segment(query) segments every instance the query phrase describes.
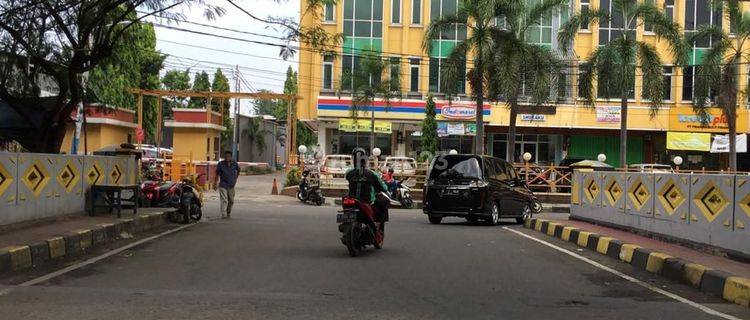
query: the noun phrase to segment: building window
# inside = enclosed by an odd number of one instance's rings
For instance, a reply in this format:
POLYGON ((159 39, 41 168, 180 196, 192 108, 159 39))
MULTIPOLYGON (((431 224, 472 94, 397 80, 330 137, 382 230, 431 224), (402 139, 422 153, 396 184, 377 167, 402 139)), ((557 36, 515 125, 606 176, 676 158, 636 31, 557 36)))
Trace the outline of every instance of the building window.
POLYGON ((671 101, 672 99, 672 85, 673 67, 669 66, 665 66, 664 68, 663 66, 663 74, 664 78, 663 85, 664 85, 663 90, 663 100, 671 101))
POLYGON ((674 11, 675 7, 674 0, 665 0, 664 4, 665 14, 670 21, 673 21, 674 19, 674 11))
MULTIPOLYGON (((590 8, 590 0, 580 0, 580 9, 582 13, 584 12, 588 12, 590 8)), ((581 27, 580 29, 584 30, 588 30, 589 28, 589 26, 588 19, 587 19, 581 23, 581 27)))
MULTIPOLYGON (((610 21, 604 22, 600 22, 599 31, 599 45, 605 45, 614 39, 622 36, 622 31, 625 25, 624 19, 622 13, 618 10, 612 10, 613 2, 612 0, 600 0, 600 9, 608 14, 612 17, 610 21)), ((635 38, 635 27, 636 21, 632 21, 627 29, 631 36, 635 38)))
MULTIPOLYGON (((445 28, 441 31, 438 39, 431 40, 433 48, 430 53, 429 68, 429 92, 444 93, 444 88, 441 88, 441 68, 443 67, 444 61, 451 53, 458 42, 466 39, 467 33, 466 23, 457 23, 445 28)), ((452 15, 456 13, 459 4, 459 0, 433 0, 431 3, 431 19, 437 19, 441 17, 452 15)), ((456 84, 457 93, 465 93, 465 62, 458 71, 463 75, 463 79, 456 84)))
POLYGON ((323 89, 329 89, 329 90, 333 89, 333 64, 334 60, 332 55, 324 55, 323 60, 323 89))
POLYGON ((421 0, 412 0, 412 13, 411 24, 414 25, 421 25, 422 4, 421 0))
MULTIPOLYGON (((685 30, 686 36, 697 31, 699 26, 705 25, 722 26, 722 13, 721 9, 711 10, 711 0, 686 0, 685 21, 685 30)), ((711 37, 700 39, 693 44, 695 48, 711 48, 713 42, 711 37)), ((700 63, 700 61, 689 61, 689 63, 695 64, 700 63)))
POLYGON ((693 95, 694 75, 695 69, 693 66, 683 67, 683 86, 682 101, 693 101, 693 95))
POLYGON ((393 91, 398 91, 400 88, 400 59, 397 57, 391 57, 389 62, 390 76, 389 80, 390 82, 390 89, 393 91))
POLYGON ((415 93, 419 92, 420 68, 420 58, 409 58, 410 66, 410 91, 415 93))
POLYGON ((393 24, 400 25, 401 23, 401 0, 392 0, 391 3, 391 23, 393 24))
POLYGON ((382 38, 382 33, 383 5, 383 0, 344 0, 344 35, 349 37, 382 38))
POLYGON ((335 20, 335 8, 333 3, 326 3, 324 7, 324 22, 334 22, 335 20))
MULTIPOLYGON (((552 41, 552 13, 548 13, 539 19, 539 23, 529 26, 526 33, 526 41, 530 43, 540 44, 545 45, 551 47, 552 41)), ((531 6, 536 0, 529 0, 531 6)))

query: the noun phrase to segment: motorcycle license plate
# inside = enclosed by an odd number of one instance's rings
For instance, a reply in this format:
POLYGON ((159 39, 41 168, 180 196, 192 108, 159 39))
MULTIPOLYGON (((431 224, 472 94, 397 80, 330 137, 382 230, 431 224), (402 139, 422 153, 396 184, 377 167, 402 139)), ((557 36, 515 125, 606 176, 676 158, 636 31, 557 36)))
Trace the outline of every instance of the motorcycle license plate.
POLYGON ((336 222, 339 223, 346 223, 355 222, 356 220, 356 212, 344 212, 336 215, 336 222))

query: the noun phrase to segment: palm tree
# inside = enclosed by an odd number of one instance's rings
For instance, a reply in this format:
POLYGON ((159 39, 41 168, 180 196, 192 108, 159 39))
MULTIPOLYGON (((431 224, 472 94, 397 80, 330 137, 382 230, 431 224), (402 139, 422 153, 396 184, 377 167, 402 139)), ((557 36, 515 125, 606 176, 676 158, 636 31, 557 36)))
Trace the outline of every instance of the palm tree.
MULTIPOLYGON (((710 100, 712 93, 718 92, 717 105, 721 108, 723 115, 728 120, 729 148, 729 171, 737 171, 736 147, 738 91, 742 73, 740 67, 742 58, 750 53, 744 45, 750 42, 750 14, 743 12, 741 3, 736 0, 730 0, 719 3, 729 15, 730 33, 725 32, 720 25, 701 25, 696 32, 686 36, 686 43, 692 44, 699 40, 710 40, 711 47, 705 51, 701 65, 697 66, 694 89, 694 108, 697 114, 701 116, 704 124, 708 122, 708 108, 711 107, 710 100)), ((745 89, 746 96, 750 90, 745 89)))
POLYGON ((385 111, 389 111, 390 103, 394 98, 401 96, 398 86, 392 87, 390 77, 386 71, 389 70, 390 63, 375 50, 370 48, 362 50, 362 54, 355 57, 359 61, 351 72, 344 72, 342 76, 342 86, 341 91, 350 91, 352 97, 351 116, 355 121, 359 118, 359 114, 369 107, 373 108, 370 114, 370 150, 373 150, 375 146, 375 102, 376 98, 380 98, 385 104, 385 111))
POLYGON ((446 59, 440 71, 441 75, 441 86, 449 96, 456 93, 458 88, 457 84, 464 81, 463 67, 467 62, 467 55, 471 52, 474 56, 473 67, 468 73, 469 81, 476 104, 476 121, 475 154, 484 154, 484 122, 483 118, 484 92, 489 79, 486 66, 492 61, 493 51, 495 44, 493 36, 501 30, 495 24, 495 11, 500 0, 459 0, 459 5, 455 13, 441 16, 432 20, 427 29, 423 42, 423 49, 428 53, 433 50, 434 40, 441 39, 441 33, 458 25, 466 25, 469 32, 466 39, 459 41, 446 59))
POLYGON ((248 126, 244 128, 242 132, 243 136, 247 137, 251 142, 255 144, 255 147, 259 154, 261 154, 265 151, 267 147, 266 145, 265 136, 271 132, 262 126, 262 117, 252 117, 248 119, 248 126))
POLYGON ((680 27, 649 1, 639 2, 635 0, 612 0, 610 8, 582 11, 572 16, 561 28, 558 40, 564 52, 568 51, 579 29, 591 23, 611 26, 609 41, 603 44, 600 38, 600 44, 592 53, 585 64, 581 65, 579 75, 579 95, 584 99, 587 106, 593 106, 595 101, 593 84, 598 82, 598 96, 606 98, 612 96, 620 98, 621 103, 620 142, 620 165, 626 167, 628 99, 633 94, 635 76, 637 67, 643 78, 643 89, 642 96, 649 101, 652 117, 656 114, 662 102, 664 81, 662 59, 654 45, 636 39, 636 27, 645 23, 649 25, 658 38, 666 43, 677 66, 684 66, 686 47, 681 35, 680 27))
POLYGON ((540 105, 556 101, 554 81, 559 81, 564 84, 565 78, 563 72, 566 67, 561 58, 549 48, 543 45, 527 41, 527 35, 531 28, 539 26, 544 19, 551 19, 551 15, 569 0, 543 0, 539 1, 517 0, 506 0, 500 2, 497 8, 498 22, 500 29, 495 35, 495 46, 493 50, 494 54, 491 66, 489 91, 491 96, 507 102, 510 112, 508 139, 506 159, 510 162, 514 162, 515 150, 516 124, 519 105, 519 99, 522 94, 522 89, 526 88, 524 95, 529 96, 531 104, 540 105))

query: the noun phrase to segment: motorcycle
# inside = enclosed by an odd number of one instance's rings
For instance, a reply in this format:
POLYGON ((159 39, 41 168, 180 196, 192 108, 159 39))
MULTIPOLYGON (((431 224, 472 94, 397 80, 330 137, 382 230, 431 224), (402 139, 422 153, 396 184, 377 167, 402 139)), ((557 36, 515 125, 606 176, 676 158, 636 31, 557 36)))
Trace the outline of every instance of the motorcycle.
POLYGON ((325 199, 320 189, 319 185, 311 185, 309 177, 310 175, 310 170, 305 170, 302 174, 298 188, 296 196, 301 202, 305 202, 309 201, 319 206, 325 202, 325 199))
POLYGON ((175 208, 179 210, 170 213, 169 221, 176 222, 188 223, 192 221, 199 221, 202 217, 202 195, 195 182, 198 177, 186 176, 179 182, 164 182, 158 179, 145 181, 141 184, 140 197, 139 201, 141 207, 175 208))
MULTIPOLYGON (((360 209, 360 201, 346 195, 342 200, 342 209, 336 216, 336 222, 339 223, 338 229, 342 233, 341 242, 346 246, 350 256, 354 257, 360 255, 367 245, 371 245, 378 249, 382 249, 382 242, 376 241, 376 232, 383 232, 382 236, 384 237, 384 232, 380 222, 378 222, 374 215, 368 215, 360 209)), ((381 192, 378 196, 383 196, 391 200, 386 193, 381 192)))
POLYGON ((393 196, 398 203, 404 208, 409 209, 413 208, 413 200, 410 193, 411 189, 403 183, 406 181, 397 181, 397 185, 393 196))

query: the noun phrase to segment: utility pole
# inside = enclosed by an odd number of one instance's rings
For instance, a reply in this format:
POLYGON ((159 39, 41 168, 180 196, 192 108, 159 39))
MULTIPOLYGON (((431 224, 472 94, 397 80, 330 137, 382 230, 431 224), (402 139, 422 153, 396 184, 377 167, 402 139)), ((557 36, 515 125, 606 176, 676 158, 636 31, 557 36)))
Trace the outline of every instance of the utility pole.
MULTIPOLYGON (((239 161, 239 145, 238 147, 239 139, 239 127, 240 101, 239 97, 235 97, 235 111, 233 136, 232 149, 233 157, 235 161, 239 161)), ((235 88, 235 92, 240 92, 239 66, 236 64, 234 72, 235 88)))

